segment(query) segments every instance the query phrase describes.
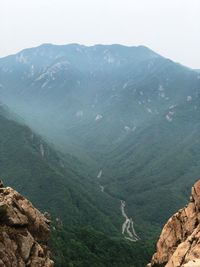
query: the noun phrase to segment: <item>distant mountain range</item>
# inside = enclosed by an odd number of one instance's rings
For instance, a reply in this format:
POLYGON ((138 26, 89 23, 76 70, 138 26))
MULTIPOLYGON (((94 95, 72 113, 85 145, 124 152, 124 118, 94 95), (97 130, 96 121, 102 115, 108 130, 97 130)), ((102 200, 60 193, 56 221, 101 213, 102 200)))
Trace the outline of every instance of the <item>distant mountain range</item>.
MULTIPOLYGON (((191 186, 196 179, 200 172, 200 139, 199 135, 200 127, 200 76, 198 72, 176 63, 161 56, 144 46, 134 47, 127 47, 119 45, 97 45, 90 47, 75 44, 59 46, 47 44, 38 47, 24 50, 17 54, 0 59, 0 94, 1 102, 5 104, 25 123, 64 154, 67 161, 72 156, 63 172, 58 167, 62 182, 56 179, 56 195, 62 185, 71 188, 81 187, 77 190, 76 200, 89 192, 98 202, 93 202, 88 198, 92 210, 86 211, 92 215, 94 206, 109 218, 112 210, 114 219, 120 216, 119 201, 125 199, 127 212, 134 220, 136 229, 141 237, 154 236, 168 217, 184 204, 191 186), (72 175, 64 175, 69 168, 73 171, 73 179, 62 179, 72 175), (112 205, 108 213, 106 201, 111 201, 112 205), (100 208, 99 204, 103 198, 105 202, 100 208)), ((111 220, 109 228, 115 231, 124 218, 111 220)), ((71 210, 74 217, 74 201, 71 210)), ((44 176, 44 186, 48 181, 44 176)), ((83 211, 85 215, 85 206, 90 205, 86 202, 83 211)), ((82 199, 78 205, 86 201, 82 199)))

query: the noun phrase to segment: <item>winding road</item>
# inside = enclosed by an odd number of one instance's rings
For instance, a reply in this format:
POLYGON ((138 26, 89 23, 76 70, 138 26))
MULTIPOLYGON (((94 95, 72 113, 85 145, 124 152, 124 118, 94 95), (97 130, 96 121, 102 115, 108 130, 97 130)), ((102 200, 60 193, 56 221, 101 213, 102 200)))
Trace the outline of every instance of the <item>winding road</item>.
POLYGON ((136 232, 134 228, 133 220, 132 218, 128 218, 128 217, 125 211, 126 202, 122 200, 121 201, 121 209, 122 215, 125 219, 124 223, 122 225, 122 233, 125 237, 126 239, 131 241, 134 242, 138 241, 140 239, 136 232))
MULTIPOLYGON (((140 240, 140 239, 135 230, 134 226, 133 219, 128 217, 125 211, 126 202, 123 200, 121 200, 121 207, 120 205, 122 216, 123 216, 125 220, 122 225, 122 235, 128 240, 134 242, 138 242, 136 241, 140 240)), ((100 182, 99 181, 99 186, 102 193, 104 193, 105 186, 104 188, 104 186, 100 184, 100 182)), ((101 170, 100 170, 97 176, 98 179, 100 179, 102 175, 103 171, 101 170)))

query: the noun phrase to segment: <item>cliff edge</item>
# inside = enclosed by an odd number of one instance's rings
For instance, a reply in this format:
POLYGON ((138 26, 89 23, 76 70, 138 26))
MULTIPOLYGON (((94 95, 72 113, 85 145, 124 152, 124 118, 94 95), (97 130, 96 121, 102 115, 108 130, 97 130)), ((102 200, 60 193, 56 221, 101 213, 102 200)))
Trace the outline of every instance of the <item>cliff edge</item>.
POLYGON ((50 234, 50 226, 49 228, 50 221, 36 209, 35 209, 31 203, 16 191, 9 187, 4 187, 2 182, 0 180, 0 266, 3 267, 37 267, 53 267, 54 263, 50 258, 50 252, 47 246, 47 242, 50 234))
POLYGON ((180 210, 170 218, 164 227, 162 231, 156 247, 156 252, 153 256, 150 264, 146 265, 149 267, 200 267, 200 180, 193 185, 192 190, 192 195, 189 204, 184 208, 180 210))

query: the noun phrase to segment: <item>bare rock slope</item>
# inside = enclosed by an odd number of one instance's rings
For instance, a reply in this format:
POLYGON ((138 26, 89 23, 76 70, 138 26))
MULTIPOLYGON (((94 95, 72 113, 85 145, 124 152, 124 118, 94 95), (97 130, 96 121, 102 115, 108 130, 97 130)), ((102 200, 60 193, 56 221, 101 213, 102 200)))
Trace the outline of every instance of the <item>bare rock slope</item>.
POLYGON ((200 267, 200 180, 193 185, 192 190, 192 195, 189 204, 184 208, 180 210, 170 218, 164 227, 162 231, 159 239, 157 243, 157 247, 156 252, 153 256, 150 264, 148 264, 148 267, 181 267, 200 267))
POLYGON ((11 188, 3 186, 2 182, 0 180, 0 267, 36 267, 54 267, 53 261, 50 258, 50 252, 47 246, 47 242, 50 234, 50 226, 49 228, 50 221, 42 214, 38 210, 34 208, 30 202, 17 192, 11 188))

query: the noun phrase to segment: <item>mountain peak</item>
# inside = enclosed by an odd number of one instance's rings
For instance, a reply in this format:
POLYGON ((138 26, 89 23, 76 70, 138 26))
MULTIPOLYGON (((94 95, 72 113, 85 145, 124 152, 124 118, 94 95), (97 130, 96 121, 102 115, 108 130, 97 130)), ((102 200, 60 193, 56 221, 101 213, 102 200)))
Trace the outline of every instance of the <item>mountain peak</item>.
POLYGON ((189 204, 184 208, 180 210, 170 218, 164 227, 162 231, 159 239, 157 243, 157 252, 153 255, 152 260, 148 267, 164 266, 169 267, 185 267, 200 266, 200 259, 199 255, 200 251, 199 241, 200 235, 200 218, 199 214, 200 206, 200 180, 198 180, 192 188, 192 193, 189 204))

